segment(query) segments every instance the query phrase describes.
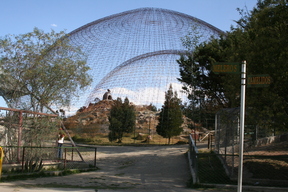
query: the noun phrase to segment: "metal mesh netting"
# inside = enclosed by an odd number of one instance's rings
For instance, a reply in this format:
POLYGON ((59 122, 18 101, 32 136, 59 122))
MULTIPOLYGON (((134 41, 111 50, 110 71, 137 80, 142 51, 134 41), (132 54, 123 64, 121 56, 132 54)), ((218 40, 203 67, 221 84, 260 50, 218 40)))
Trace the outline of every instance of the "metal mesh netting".
POLYGON ((191 30, 191 26, 197 26, 197 31, 201 33, 201 37, 200 41, 208 40, 212 35, 217 36, 223 32, 207 23, 191 16, 177 12, 158 8, 141 8, 106 17, 87 24, 73 31, 69 34, 72 43, 81 47, 84 52, 88 55, 88 64, 91 68, 90 73, 93 77, 93 82, 90 88, 85 93, 81 94, 80 101, 77 101, 78 105, 83 106, 93 102, 95 98, 100 98, 110 88, 113 98, 120 97, 122 98, 127 97, 136 104, 152 104, 157 105, 163 103, 165 92, 171 83, 176 91, 180 94, 181 85, 176 78, 180 76, 179 71, 179 67, 176 61, 179 57, 179 52, 186 50, 182 45, 181 38, 185 37, 191 30))

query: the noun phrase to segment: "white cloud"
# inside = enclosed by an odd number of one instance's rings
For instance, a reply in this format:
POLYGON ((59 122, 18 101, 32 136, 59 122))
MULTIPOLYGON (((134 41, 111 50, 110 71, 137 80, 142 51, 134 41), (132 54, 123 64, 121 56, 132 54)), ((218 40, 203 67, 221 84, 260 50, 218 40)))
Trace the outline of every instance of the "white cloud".
POLYGON ((57 27, 57 24, 51 24, 52 27, 57 27))

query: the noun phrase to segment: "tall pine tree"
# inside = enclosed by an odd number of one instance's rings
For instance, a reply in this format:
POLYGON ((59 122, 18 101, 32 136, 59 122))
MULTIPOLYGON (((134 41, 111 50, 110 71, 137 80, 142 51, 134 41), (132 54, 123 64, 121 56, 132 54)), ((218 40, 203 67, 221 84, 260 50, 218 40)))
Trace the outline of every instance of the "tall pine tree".
POLYGON ((130 133, 133 131, 135 124, 136 120, 136 116, 134 106, 129 104, 130 103, 127 97, 124 101, 123 104, 121 98, 117 98, 117 100, 113 102, 115 103, 111 109, 109 119, 110 124, 109 127, 110 132, 109 135, 109 141, 113 141, 118 140, 119 144, 120 143, 122 142, 122 138, 124 133, 130 133))
POLYGON ((156 128, 157 133, 163 137, 168 139, 168 144, 170 144, 170 141, 171 137, 179 135, 183 130, 181 126, 183 122, 183 118, 181 108, 181 101, 177 96, 177 92, 173 93, 172 86, 173 85, 170 85, 169 89, 165 94, 165 101, 163 106, 162 106, 159 118, 159 122, 156 128))

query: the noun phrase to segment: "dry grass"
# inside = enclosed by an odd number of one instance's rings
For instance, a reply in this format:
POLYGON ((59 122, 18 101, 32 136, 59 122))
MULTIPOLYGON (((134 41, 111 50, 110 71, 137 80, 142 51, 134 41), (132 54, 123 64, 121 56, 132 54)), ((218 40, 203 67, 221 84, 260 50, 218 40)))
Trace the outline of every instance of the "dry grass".
POLYGON ((244 165, 253 174, 253 178, 265 179, 278 180, 288 180, 288 141, 284 142, 278 143, 276 143, 251 149, 246 153, 246 155, 250 155, 245 158, 244 165))
MULTIPOLYGON (((152 144, 163 145, 168 144, 168 139, 161 136, 157 134, 153 134, 151 135, 152 139, 150 140, 146 138, 148 138, 148 134, 141 134, 142 136, 141 138, 137 137, 139 133, 130 133, 128 134, 124 134, 121 145, 122 144, 152 144)), ((110 142, 108 138, 108 134, 92 133, 80 133, 74 134, 76 133, 71 132, 71 137, 72 135, 73 140, 79 143, 80 142, 88 144, 96 144, 109 145, 118 144, 115 142, 110 142)), ((175 144, 180 142, 184 143, 189 141, 188 140, 182 137, 178 136, 174 137, 172 137, 169 144, 175 144)))

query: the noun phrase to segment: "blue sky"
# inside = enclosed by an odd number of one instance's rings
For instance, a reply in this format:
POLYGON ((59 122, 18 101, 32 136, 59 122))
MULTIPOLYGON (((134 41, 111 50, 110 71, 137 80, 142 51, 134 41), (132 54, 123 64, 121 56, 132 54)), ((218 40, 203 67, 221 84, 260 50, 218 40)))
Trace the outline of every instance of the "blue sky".
MULTIPOLYGON (((8 34, 21 34, 31 32, 35 26, 36 27, 45 31, 48 32, 52 29, 58 32, 64 30, 68 33, 86 24, 101 18, 114 14, 134 9, 146 7, 152 7, 168 9, 187 14, 198 18, 224 31, 229 31, 231 26, 235 24, 234 20, 238 20, 240 16, 236 8, 244 8, 250 10, 256 5, 257 0, 0 0, 1 11, 0 12, 0 38, 8 34)), ((0 96, 0 106, 6 107, 6 105, 0 96)))

